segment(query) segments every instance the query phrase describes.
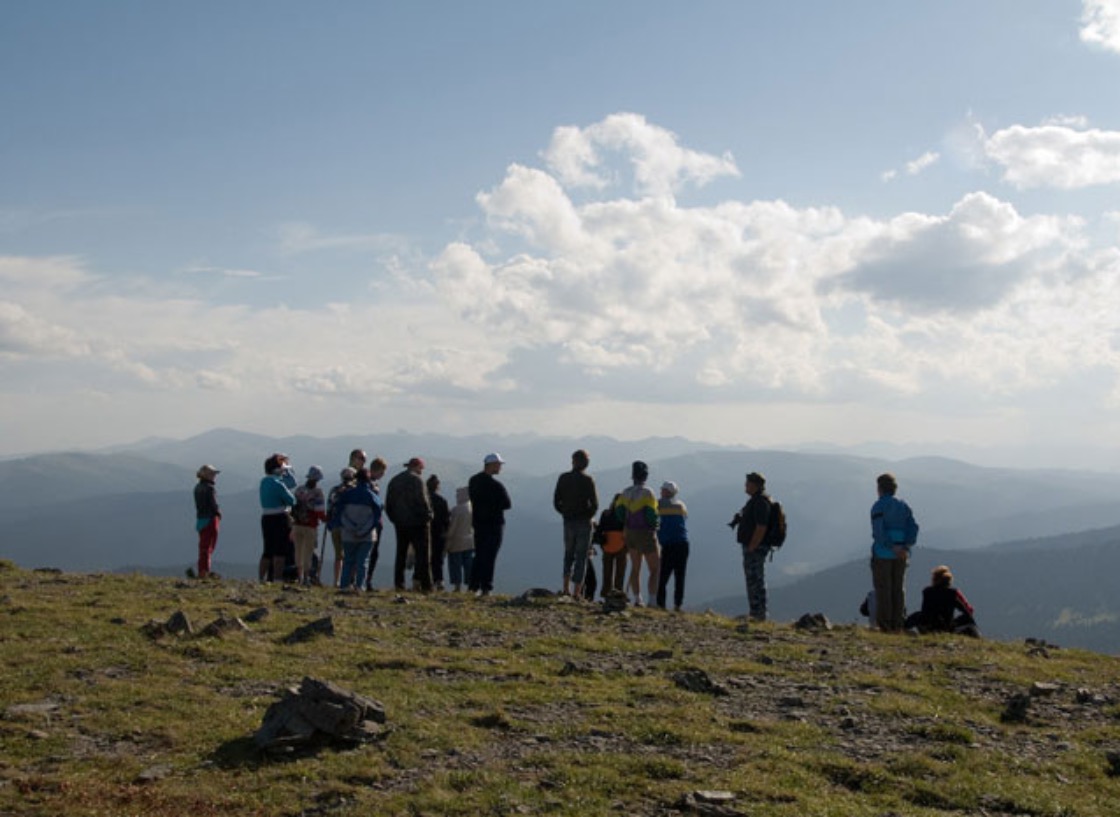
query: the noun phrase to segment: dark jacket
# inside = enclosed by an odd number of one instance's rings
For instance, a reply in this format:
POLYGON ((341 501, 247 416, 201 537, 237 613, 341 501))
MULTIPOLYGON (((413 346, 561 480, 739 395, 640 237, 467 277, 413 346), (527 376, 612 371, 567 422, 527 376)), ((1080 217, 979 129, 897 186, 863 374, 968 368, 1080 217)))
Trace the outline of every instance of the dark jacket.
POLYGON ((430 493, 429 495, 433 512, 433 516, 431 526, 431 536, 433 541, 438 540, 443 540, 446 536, 450 523, 450 509, 447 501, 443 496, 438 493, 430 493))
POLYGON ((220 508, 217 501, 215 483, 200 478, 194 489, 194 499, 196 507, 196 519, 208 519, 221 516, 220 508))
POLYGON ((596 484, 593 478, 585 472, 574 470, 560 474, 554 492, 554 509, 567 520, 589 521, 594 518, 599 506, 596 484))
POLYGON ((505 486, 493 476, 483 471, 472 476, 468 484, 468 489, 473 512, 473 523, 475 528, 490 526, 499 526, 504 524, 504 512, 511 508, 511 501, 505 486))
POLYGON ((393 477, 388 484, 385 500, 385 513, 394 525, 404 527, 417 527, 426 525, 432 520, 433 512, 426 484, 420 475, 410 470, 405 469, 393 477))
MULTIPOLYGON (((745 547, 749 544, 758 525, 768 527, 771 505, 770 498, 760 491, 752 496, 742 510, 737 516, 738 522, 737 526, 736 541, 745 547)), ((765 535, 759 545, 760 550, 768 545, 767 540, 765 535)))

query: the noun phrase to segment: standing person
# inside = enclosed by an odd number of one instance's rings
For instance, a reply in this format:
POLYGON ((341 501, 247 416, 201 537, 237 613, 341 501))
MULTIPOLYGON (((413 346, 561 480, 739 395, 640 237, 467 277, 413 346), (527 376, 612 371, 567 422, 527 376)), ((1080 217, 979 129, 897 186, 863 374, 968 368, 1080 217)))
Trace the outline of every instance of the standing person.
POLYGON ((259 484, 259 499, 262 511, 261 526, 263 541, 263 551, 259 566, 259 581, 264 582, 282 580, 286 559, 292 547, 292 522, 290 510, 296 503, 293 489, 297 486, 286 455, 272 454, 264 463, 265 475, 259 484))
POLYGON ((433 515, 430 499, 422 474, 425 464, 419 457, 413 457, 403 466, 404 470, 393 477, 388 486, 385 499, 385 511, 395 528, 397 545, 394 569, 394 587, 399 592, 405 590, 405 576, 408 551, 411 546, 415 555, 415 578, 421 592, 431 592, 430 552, 430 525, 433 515))
POLYGON ((758 472, 751 472, 746 475, 745 492, 749 498, 742 510, 731 521, 730 526, 737 529, 736 538, 742 549, 743 568, 745 577, 750 620, 762 622, 767 621, 767 591, 765 579, 765 561, 770 549, 767 540, 771 511, 771 502, 765 491, 766 478, 758 472))
POLYGON ((356 472, 356 483, 341 493, 338 498, 334 517, 341 532, 344 556, 340 586, 340 590, 360 593, 366 570, 366 561, 378 536, 378 528, 382 513, 382 499, 372 488, 370 472, 363 467, 356 472))
MULTIPOLYGON (((379 516, 376 528, 376 532, 371 551, 365 581, 365 589, 370 592, 373 588, 373 577, 379 558, 380 545, 383 537, 383 518, 379 516)), ((381 498, 380 481, 387 471, 388 465, 382 457, 376 457, 370 464, 369 468, 371 489, 381 498)))
POLYGON ((471 504, 475 543, 475 557, 470 576, 469 589, 481 597, 489 596, 493 589, 493 580, 498 553, 502 543, 505 520, 505 512, 511 508, 511 500, 505 486, 496 478, 505 462, 496 452, 484 456, 483 470, 471 477, 468 483, 468 491, 471 504))
POLYGON ((323 491, 319 484, 325 478, 322 469, 313 465, 309 469, 305 479, 305 483, 297 488, 294 493, 296 500, 293 510, 293 532, 298 583, 302 586, 310 586, 312 560, 316 547, 318 527, 320 522, 326 519, 326 499, 323 491))
POLYGON ((354 468, 349 466, 340 470, 340 482, 331 488, 327 500, 327 521, 326 526, 330 534, 334 554, 332 587, 337 587, 339 584, 344 556, 344 552, 341 529, 338 523, 337 509, 340 496, 355 485, 357 472, 354 468))
POLYGON ((616 508, 616 513, 623 526, 624 538, 631 568, 629 580, 629 588, 636 606, 644 606, 641 593, 640 572, 643 559, 647 566, 648 574, 648 593, 651 599, 655 598, 660 570, 660 553, 656 535, 659 524, 657 508, 657 499, 652 490, 645 485, 649 475, 647 463, 636 461, 632 465, 632 485, 621 492, 616 508))
POLYGON ((602 563, 603 569, 601 597, 605 599, 610 592, 623 592, 626 569, 627 558, 622 521, 618 517, 616 508, 621 497, 620 493, 614 495, 610 507, 603 510, 596 526, 594 537, 602 552, 602 563))
POLYGON ((897 481, 893 474, 883 473, 877 479, 878 498, 871 508, 872 546, 871 569, 877 604, 876 616, 879 629, 884 632, 902 632, 905 615, 905 590, 904 583, 911 547, 917 540, 918 527, 909 504, 896 497, 897 481))
POLYGON ((456 506, 450 510, 446 542, 449 579, 455 592, 459 592, 465 579, 469 582, 474 559, 474 538, 472 520, 472 510, 467 487, 458 487, 456 491, 456 506))
POLYGON ((589 454, 581 448, 571 455, 572 469, 559 476, 554 491, 554 509, 563 517, 563 584, 562 593, 581 600, 592 534, 592 524, 599 505, 595 480, 585 472, 589 465, 589 454))
POLYGON ((433 514, 431 525, 431 543, 430 574, 433 587, 437 590, 444 590, 444 562, 447 533, 450 521, 450 510, 447 500, 439 493, 440 481, 437 475, 433 474, 427 480, 427 486, 433 514))
POLYGON ((198 480, 193 492, 196 509, 196 531, 198 535, 198 549, 197 574, 193 568, 188 568, 187 575, 192 578, 218 578, 212 571, 212 555, 216 547, 220 526, 221 512, 217 499, 215 481, 220 471, 210 465, 202 465, 196 474, 198 480))
POLYGON ((688 514, 685 504, 677 498, 679 491, 678 487, 673 481, 665 481, 661 487, 661 496, 658 502, 658 512, 660 523, 657 534, 661 549, 661 562, 656 601, 658 607, 664 609, 666 605, 666 592, 670 577, 674 577, 674 611, 680 611, 683 603, 687 564, 689 556, 689 541, 686 521, 688 514))

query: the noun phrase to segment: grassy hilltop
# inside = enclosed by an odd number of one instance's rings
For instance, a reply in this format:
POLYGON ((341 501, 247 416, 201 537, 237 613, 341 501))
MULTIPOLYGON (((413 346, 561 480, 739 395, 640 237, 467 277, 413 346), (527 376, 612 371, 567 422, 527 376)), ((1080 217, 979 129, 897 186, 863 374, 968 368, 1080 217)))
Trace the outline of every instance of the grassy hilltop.
POLYGON ((711 614, 678 615, 649 610, 605 615, 597 607, 548 599, 524 601, 445 594, 400 602, 384 591, 359 597, 238 582, 189 582, 145 577, 28 572, 0 562, 0 815, 520 815, 665 815, 683 813, 794 817, 935 815, 1104 817, 1120 810, 1120 660, 1075 650, 964 639, 888 637, 849 627, 810 633, 782 623, 753 626, 711 614), (259 755, 251 739, 270 704, 305 676, 327 680, 384 704, 389 732, 379 741, 276 758, 259 755), (269 614, 223 636, 146 634, 144 624, 183 611, 198 630, 220 616, 244 616, 263 607, 269 614), (284 639, 297 627, 330 615, 336 634, 290 645, 284 639), (700 792, 729 791, 733 799, 708 802, 700 792))

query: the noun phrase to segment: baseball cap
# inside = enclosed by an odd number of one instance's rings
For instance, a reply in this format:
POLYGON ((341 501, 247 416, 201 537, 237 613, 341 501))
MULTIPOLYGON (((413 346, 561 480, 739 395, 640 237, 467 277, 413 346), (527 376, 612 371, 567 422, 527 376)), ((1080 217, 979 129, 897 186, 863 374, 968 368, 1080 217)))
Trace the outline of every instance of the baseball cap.
POLYGON ((408 462, 404 464, 404 467, 410 469, 415 468, 421 470, 425 469, 425 464, 422 458, 416 457, 412 457, 408 462))
POLYGON ((495 463, 504 464, 505 460, 497 453, 490 453, 485 456, 483 462, 485 464, 490 464, 495 463))

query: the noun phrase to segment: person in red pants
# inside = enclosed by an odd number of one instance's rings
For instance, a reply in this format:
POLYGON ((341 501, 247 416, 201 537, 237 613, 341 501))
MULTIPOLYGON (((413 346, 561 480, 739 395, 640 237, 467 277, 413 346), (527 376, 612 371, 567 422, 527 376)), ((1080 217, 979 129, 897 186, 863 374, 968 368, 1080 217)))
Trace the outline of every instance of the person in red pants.
POLYGON ((219 470, 210 465, 203 465, 196 474, 198 481, 194 490, 194 497, 196 508, 196 529, 198 533, 198 552, 197 571, 188 568, 188 576, 197 575, 198 578, 218 578, 212 571, 212 556, 216 547, 220 526, 221 512, 217 499, 215 483, 219 470))

